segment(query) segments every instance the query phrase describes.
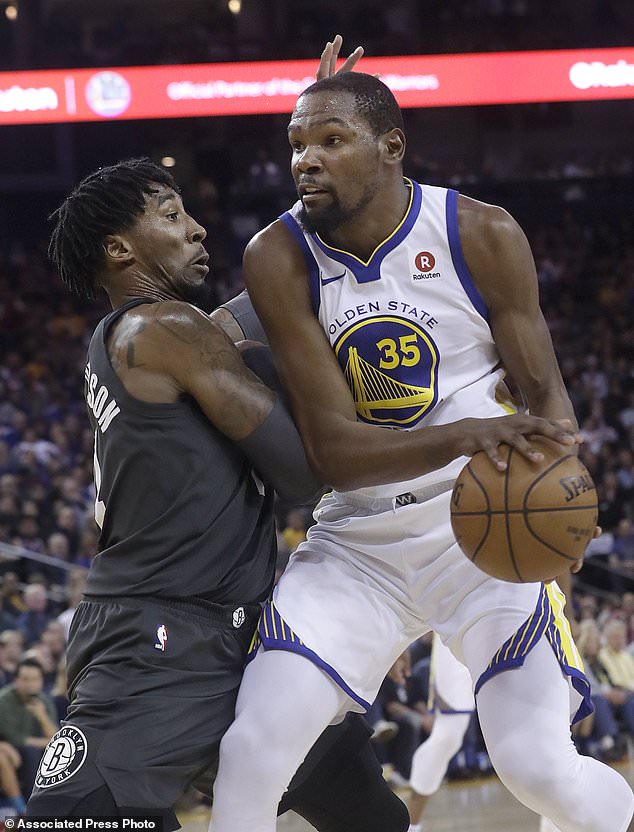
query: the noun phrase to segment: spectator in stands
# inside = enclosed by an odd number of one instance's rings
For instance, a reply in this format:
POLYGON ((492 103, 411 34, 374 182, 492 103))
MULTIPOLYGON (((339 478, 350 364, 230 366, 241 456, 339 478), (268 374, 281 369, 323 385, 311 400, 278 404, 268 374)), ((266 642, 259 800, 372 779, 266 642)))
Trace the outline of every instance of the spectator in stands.
POLYGON ((91 518, 85 525, 81 534, 78 553, 74 559, 74 563, 87 569, 90 567, 92 560, 97 553, 98 549, 98 541, 99 537, 98 528, 95 522, 91 518))
POLYGON ((47 597, 45 587, 39 583, 28 584, 24 592, 24 598, 27 610, 16 619, 16 628, 24 637, 26 649, 38 641, 52 618, 47 611, 47 597))
POLYGON ((40 642, 45 645, 50 649, 52 657, 56 666, 63 660, 66 646, 66 638, 64 626, 59 620, 51 620, 41 638, 40 642))
POLYGON ((385 749, 387 761, 393 764, 394 772, 391 776, 391 783, 397 787, 405 785, 410 774, 412 757, 415 750, 430 732, 433 724, 433 715, 428 712, 425 702, 426 696, 416 678, 410 675, 409 654, 403 654, 395 663, 381 686, 377 699, 382 707, 387 719, 398 726, 398 731, 395 737, 386 744, 385 749))
POLYGON ((0 669, 6 678, 7 683, 13 680, 16 674, 19 661, 24 649, 24 639, 21 633, 16 630, 5 630, 0 635, 0 640, 3 646, 0 669))
POLYGON ((22 814, 25 810, 25 803, 18 777, 18 772, 22 764, 22 760, 18 751, 13 746, 8 743, 0 741, 0 792, 8 801, 17 814, 22 814))
POLYGON ((68 641, 70 626, 75 611, 80 602, 85 589, 86 579, 86 569, 76 568, 70 571, 66 587, 66 594, 68 606, 58 617, 57 621, 62 624, 66 641, 68 641))
POLYGON ((592 595, 586 595, 578 598, 577 605, 578 603, 579 617, 580 621, 591 620, 594 624, 598 611, 598 605, 596 597, 592 595))
POLYGON ((256 159, 251 165, 248 172, 249 184, 249 188, 252 194, 259 195, 263 193, 279 192, 282 182, 282 173, 279 165, 269 157, 268 153, 265 148, 260 148, 256 153, 256 159))
POLYGON ((40 553, 45 553, 45 545, 43 541, 39 524, 36 518, 32 516, 26 515, 22 511, 21 516, 17 523, 16 534, 13 539, 14 544, 19 545, 33 552, 40 553))
POLYGON ((302 541, 306 539, 307 524, 306 515, 304 511, 300 509, 293 509, 287 514, 286 525, 282 533, 282 537, 289 552, 292 553, 302 541))
POLYGON ((0 739, 8 743, 19 753, 22 762, 19 773, 24 795, 28 798, 32 789, 40 759, 46 745, 58 728, 55 706, 52 700, 42 692, 43 684, 43 675, 41 666, 33 659, 24 659, 19 664, 14 682, 0 689, 0 739))
POLYGON ((621 426, 626 430, 634 425, 634 390, 630 390, 628 397, 626 406, 619 412, 618 416, 621 426))
POLYGON ((580 623, 576 639, 578 648, 583 658, 585 671, 592 690, 592 700, 595 707, 595 713, 588 718, 592 723, 587 742, 578 741, 581 753, 589 753, 607 762, 618 759, 622 756, 622 749, 619 740, 619 732, 613 699, 619 700, 599 659, 599 654, 601 647, 601 633, 595 621, 589 618, 580 623))
POLYGON ((43 678, 43 682, 42 689, 44 693, 49 694, 55 684, 57 678, 58 664, 54 657, 50 645, 42 641, 38 641, 22 654, 21 661, 28 659, 35 660, 41 667, 43 678))
POLYGON ((605 672, 610 689, 601 691, 614 707, 618 718, 622 719, 630 735, 634 739, 634 658, 626 651, 627 641, 627 626, 625 622, 617 618, 612 618, 606 623, 603 633, 606 643, 599 653, 599 660, 605 672))
POLYGON ((634 615, 634 592, 625 592, 622 597, 620 607, 614 616, 625 622, 627 630, 626 641, 628 645, 628 652, 631 652, 632 644, 634 640, 634 630, 631 626, 632 618, 634 615))
POLYGON ((77 516, 75 509, 70 505, 62 503, 56 511, 55 524, 55 531, 66 536, 68 541, 70 559, 73 559, 77 553, 80 535, 77 516))
POLYGON ((618 525, 620 520, 625 516, 626 512, 627 495, 620 486, 618 478, 615 471, 606 471, 597 484, 597 493, 599 500, 599 523, 604 530, 609 531, 613 531, 618 525))
POLYGON ((0 687, 3 687, 11 681, 12 676, 9 676, 9 674, 3 670, 3 667, 5 660, 7 652, 7 646, 4 641, 2 637, 2 633, 0 633, 0 687))
POLYGON ((617 457, 617 478, 619 485, 630 500, 634 491, 634 455, 631 449, 626 447, 621 447, 618 452, 617 457))
POLYGON ((5 603, 4 596, 0 595, 0 632, 14 628, 17 616, 5 609, 5 603))
POLYGON ((15 529, 19 520, 19 513, 18 500, 15 496, 8 494, 0 496, 0 522, 10 530, 10 534, 15 529))
MULTIPOLYGON (((46 546, 46 554, 66 563, 70 562, 70 545, 68 536, 60 531, 55 531, 47 537, 46 546)), ((51 585, 55 585, 61 587, 65 585, 67 578, 67 571, 61 567, 53 566, 48 563, 45 567, 47 577, 51 585)), ((44 568, 36 563, 38 569, 44 568)))
POLYGON ((619 522, 615 534, 615 538, 613 548, 613 554, 610 560, 610 564, 620 569, 626 570, 634 575, 634 527, 630 518, 622 518, 619 522))

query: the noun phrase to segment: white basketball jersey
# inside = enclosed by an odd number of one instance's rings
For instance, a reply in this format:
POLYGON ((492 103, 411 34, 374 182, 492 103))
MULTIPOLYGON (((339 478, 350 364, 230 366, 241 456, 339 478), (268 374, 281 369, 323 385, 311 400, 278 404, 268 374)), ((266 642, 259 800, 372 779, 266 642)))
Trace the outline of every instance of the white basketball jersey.
MULTIPOLYGON (((493 417, 510 412, 509 407, 496 400, 496 387, 504 374, 487 320, 487 309, 473 282, 463 255, 458 230, 457 191, 405 181, 411 197, 403 221, 373 252, 367 261, 326 244, 318 235, 305 232, 299 221, 300 202, 281 217, 302 249, 307 263, 313 308, 333 348, 353 396, 359 420, 385 428, 407 430, 453 422, 468 417, 493 417)), ((463 456, 444 467, 411 481, 361 489, 354 493, 366 497, 390 497, 455 478, 467 460, 463 456)))

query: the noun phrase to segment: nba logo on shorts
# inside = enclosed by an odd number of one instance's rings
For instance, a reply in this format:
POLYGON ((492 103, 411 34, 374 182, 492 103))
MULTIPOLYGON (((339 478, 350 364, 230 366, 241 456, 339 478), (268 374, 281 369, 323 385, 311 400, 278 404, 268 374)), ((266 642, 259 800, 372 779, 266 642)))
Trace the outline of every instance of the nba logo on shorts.
POLYGON ((244 623, 246 616, 243 607, 239 607, 234 610, 232 617, 233 624, 234 628, 238 628, 244 623))
POLYGON ((156 637, 157 641, 154 645, 155 649, 161 650, 163 652, 165 651, 168 638, 168 633, 167 629, 164 625, 160 625, 157 629, 156 637))
POLYGON ((35 781, 36 786, 42 789, 49 788, 70 778, 80 769, 85 760, 87 752, 87 743, 86 738, 82 731, 72 726, 66 726, 56 733, 49 742, 44 752, 35 781))

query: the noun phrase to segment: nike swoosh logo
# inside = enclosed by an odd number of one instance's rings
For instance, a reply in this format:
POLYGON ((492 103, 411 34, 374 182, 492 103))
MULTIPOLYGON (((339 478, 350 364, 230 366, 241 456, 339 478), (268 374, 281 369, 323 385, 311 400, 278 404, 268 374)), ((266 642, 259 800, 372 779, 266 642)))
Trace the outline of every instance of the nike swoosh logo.
POLYGON ((323 286, 341 279, 347 274, 345 269, 344 272, 339 275, 334 276, 329 278, 324 278, 320 273, 321 285, 323 286))

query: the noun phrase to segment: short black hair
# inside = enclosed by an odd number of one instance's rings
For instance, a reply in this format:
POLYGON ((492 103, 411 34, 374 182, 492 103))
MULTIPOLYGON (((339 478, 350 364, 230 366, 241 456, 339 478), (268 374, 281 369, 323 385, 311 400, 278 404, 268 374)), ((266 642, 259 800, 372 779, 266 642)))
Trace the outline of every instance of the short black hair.
POLYGON ((173 178, 164 168, 145 157, 122 160, 114 165, 100 168, 83 179, 49 218, 55 225, 50 238, 48 252, 63 281, 73 293, 90 298, 96 297, 95 274, 104 261, 103 241, 107 235, 120 233, 129 228, 144 210, 146 196, 156 191, 156 184, 180 191, 173 178))
POLYGON ((354 95, 356 108, 365 118, 376 136, 382 135, 390 130, 395 128, 404 129, 403 119, 401 110, 393 94, 387 85, 372 75, 356 72, 344 72, 317 81, 303 91, 302 96, 323 91, 348 92, 354 95))
POLYGON ((37 668, 41 673, 44 677, 44 670, 42 665, 37 659, 28 657, 29 658, 24 658, 19 661, 16 668, 16 677, 19 673, 23 667, 32 667, 37 668))

